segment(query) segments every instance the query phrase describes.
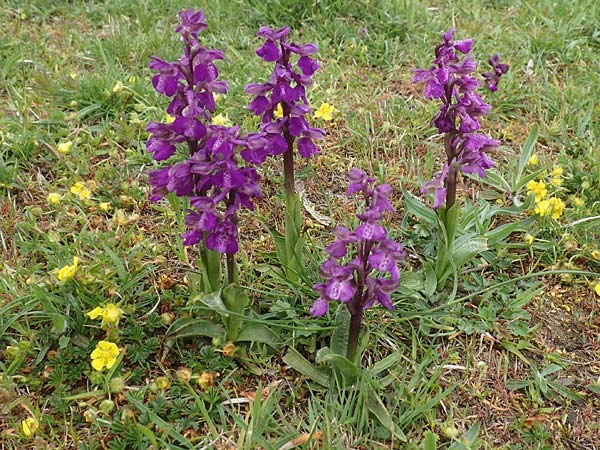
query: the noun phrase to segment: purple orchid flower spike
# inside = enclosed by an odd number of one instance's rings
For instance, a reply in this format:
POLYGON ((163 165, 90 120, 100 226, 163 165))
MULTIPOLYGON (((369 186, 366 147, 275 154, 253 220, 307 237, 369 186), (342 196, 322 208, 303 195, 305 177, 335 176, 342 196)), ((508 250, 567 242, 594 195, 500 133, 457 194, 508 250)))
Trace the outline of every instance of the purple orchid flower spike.
MULTIPOLYGON (((458 172, 475 173, 482 177, 486 177, 486 170, 495 165, 489 155, 500 143, 477 131, 481 128, 480 118, 488 113, 491 107, 477 93, 480 83, 473 75, 476 70, 476 64, 470 55, 473 45, 472 39, 452 40, 456 31, 452 29, 442 34, 443 42, 435 47, 435 58, 430 69, 415 69, 413 82, 425 84, 424 96, 430 100, 435 99, 441 102, 440 110, 432 120, 432 124, 444 137, 444 144, 447 161, 442 171, 438 172, 433 180, 422 185, 423 194, 434 192, 434 208, 438 209, 445 203, 448 209, 455 203, 457 178, 458 172)), ((490 90, 495 91, 500 77, 508 71, 508 65, 500 63, 498 54, 489 59, 494 71, 483 73, 484 81, 490 90)))
POLYGON ((152 187, 151 201, 157 202, 171 192, 180 197, 189 197, 191 206, 185 219, 186 231, 182 236, 184 245, 202 244, 208 249, 230 255, 238 251, 238 212, 240 208, 254 209, 253 199, 262 196, 258 186, 259 175, 251 165, 265 159, 260 150, 266 148, 267 140, 262 134, 241 135, 238 127, 223 127, 208 124, 215 107, 214 93, 227 93, 227 83, 218 80, 219 73, 214 61, 225 58, 220 50, 207 49, 198 42, 198 34, 207 27, 203 11, 189 9, 179 12, 180 23, 175 30, 181 35, 185 53, 176 61, 168 62, 153 56, 149 67, 159 73, 153 77, 152 82, 157 92, 172 99, 166 111, 173 117, 172 123, 151 122, 146 126, 150 136, 147 142, 147 151, 158 161, 170 159, 176 152, 178 144, 186 144, 189 152, 188 158, 173 165, 150 172, 150 183, 152 187))
POLYGON ((488 61, 493 70, 490 71, 486 71, 482 73, 483 78, 484 76, 485 83, 488 89, 493 92, 497 91, 497 86, 502 76, 507 73, 509 69, 508 65, 500 62, 500 58, 498 54, 494 54, 488 61))
POLYGON ((389 238, 387 230, 381 223, 385 213, 394 212, 389 200, 393 190, 389 184, 375 184, 376 180, 366 175, 361 169, 353 168, 348 175, 350 182, 347 195, 360 195, 364 201, 364 209, 356 215, 361 224, 353 231, 338 225, 334 230, 336 240, 326 248, 330 258, 320 266, 320 275, 327 280, 323 283, 318 283, 313 286, 319 297, 309 310, 314 317, 323 315, 327 312, 329 303, 335 301, 345 302, 351 315, 351 324, 348 357, 354 358, 363 311, 377 303, 391 310, 395 309, 389 295, 399 287, 399 272, 398 263, 405 259, 406 255, 402 245, 389 238))
POLYGON ((306 88, 312 84, 312 76, 320 66, 318 62, 310 56, 317 52, 316 44, 301 45, 288 42, 287 38, 291 32, 290 27, 283 27, 275 30, 263 25, 256 34, 266 40, 255 52, 265 62, 274 63, 274 69, 267 83, 251 83, 246 86, 246 92, 255 97, 248 107, 256 116, 261 116, 262 122, 260 130, 266 140, 266 145, 261 152, 255 151, 255 160, 262 162, 269 155, 284 154, 284 170, 286 193, 294 194, 294 172, 293 155, 295 143, 300 157, 309 158, 320 151, 313 141, 323 139, 325 133, 322 129, 311 127, 307 118, 311 112, 306 95, 306 88), (294 66, 292 60, 294 54, 297 58, 294 66))

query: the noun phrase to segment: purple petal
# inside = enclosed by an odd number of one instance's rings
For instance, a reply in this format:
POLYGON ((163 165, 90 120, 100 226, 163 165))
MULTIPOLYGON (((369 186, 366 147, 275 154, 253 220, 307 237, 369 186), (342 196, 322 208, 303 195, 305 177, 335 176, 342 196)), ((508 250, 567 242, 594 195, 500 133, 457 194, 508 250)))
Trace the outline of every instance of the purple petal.
POLYGON ((317 147, 310 139, 303 137, 298 140, 298 151, 300 155, 305 158, 310 158, 311 156, 320 153, 317 147))
POLYGON ((256 54, 260 57, 267 62, 273 62, 277 60, 281 55, 281 51, 279 46, 274 41, 269 39, 260 47, 256 50, 256 54))
POLYGON ((318 298, 313 304, 310 309, 310 312, 313 317, 318 317, 323 315, 327 313, 328 309, 328 302, 327 300, 322 298, 318 298))

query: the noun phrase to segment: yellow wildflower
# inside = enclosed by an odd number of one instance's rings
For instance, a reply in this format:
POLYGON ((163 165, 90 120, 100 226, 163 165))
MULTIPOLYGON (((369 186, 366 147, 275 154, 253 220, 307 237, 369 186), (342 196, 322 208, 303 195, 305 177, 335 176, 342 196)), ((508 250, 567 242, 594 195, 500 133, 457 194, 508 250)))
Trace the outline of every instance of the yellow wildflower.
POLYGON ((110 202, 100 202, 98 206, 102 211, 107 212, 110 210, 111 206, 110 202))
POLYGON ((564 172, 562 166, 558 165, 554 165, 552 172, 552 176, 557 178, 562 176, 564 172))
POLYGON ((583 199, 579 197, 575 197, 574 199, 573 197, 573 202, 576 207, 580 207, 584 206, 585 203, 583 199))
POLYGON ((165 120, 167 124, 173 123, 175 119, 176 118, 170 115, 171 114, 166 114, 165 116, 165 120))
POLYGON ((106 341, 99 341, 96 347, 92 352, 90 356, 92 361, 91 362, 92 367, 97 371, 101 371, 105 366, 108 370, 114 365, 119 354, 119 350, 116 344, 106 341))
POLYGON ((553 186, 558 187, 562 185, 562 179, 560 178, 551 178, 550 182, 553 186))
POLYGON ((283 109, 281 103, 279 103, 273 113, 274 118, 279 118, 283 117, 283 109))
POLYGON ((22 432, 26 437, 30 437, 33 436, 39 427, 39 422, 33 417, 29 417, 23 420, 22 419, 21 426, 22 432))
POLYGON ((112 89, 112 92, 115 93, 120 93, 123 89, 123 84, 121 81, 117 81, 112 89))
POLYGON ((57 147, 57 151, 62 154, 65 155, 69 153, 73 144, 72 141, 68 141, 66 142, 60 143, 57 147))
POLYGON ((220 126, 224 126, 228 127, 232 125, 232 123, 230 119, 229 119, 227 115, 219 114, 212 118, 212 123, 215 125, 220 126))
POLYGON ((70 192, 75 195, 81 200, 89 200, 91 197, 91 192, 89 188, 82 182, 77 182, 70 188, 70 192))
POLYGON ((557 198, 552 198, 538 202, 536 206, 535 211, 540 217, 545 217, 543 216, 549 215, 556 220, 560 218, 563 212, 565 205, 563 201, 557 198))
POLYGON ((329 104, 330 103, 324 103, 318 108, 320 109, 316 110, 313 116, 314 119, 320 118, 324 120, 325 121, 331 121, 333 118, 333 114, 335 110, 334 106, 329 104))
POLYGON ((599 283, 595 285, 595 289, 594 289, 597 295, 600 296, 600 283, 599 283))
POLYGON ((98 317, 102 318, 102 325, 111 324, 118 324, 120 318, 125 312, 110 302, 105 308, 97 307, 86 314, 93 320, 97 319, 98 317))
POLYGON ((55 205, 61 202, 62 197, 60 194, 56 193, 49 193, 47 197, 47 201, 52 205, 55 205))
POLYGON ((592 258, 596 260, 600 260, 600 251, 598 250, 593 250, 591 253, 592 258))
POLYGON ((534 236, 531 235, 527 233, 526 235, 525 233, 523 240, 524 238, 525 243, 529 246, 531 246, 533 243, 535 239, 534 236))
POLYGON ((534 193, 536 203, 541 201, 547 194, 548 192, 545 185, 543 181, 536 182, 535 180, 530 180, 526 186, 528 194, 534 193))
POLYGON ((60 281, 65 281, 69 279, 73 278, 78 269, 79 258, 75 256, 74 258, 73 256, 73 264, 62 267, 59 271, 57 276, 60 281))
POLYGON ((539 159, 537 155, 535 154, 533 154, 529 159, 527 164, 530 166, 534 166, 539 164, 539 159))

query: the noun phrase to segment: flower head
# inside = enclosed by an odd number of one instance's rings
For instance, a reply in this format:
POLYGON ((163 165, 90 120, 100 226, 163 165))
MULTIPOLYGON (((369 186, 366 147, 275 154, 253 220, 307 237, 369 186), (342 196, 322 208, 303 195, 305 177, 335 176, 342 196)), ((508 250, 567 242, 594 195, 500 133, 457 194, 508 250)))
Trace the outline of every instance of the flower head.
POLYGON ((500 58, 498 54, 494 54, 488 61, 492 69, 491 71, 487 71, 482 73, 485 81, 486 86, 490 91, 495 92, 497 88, 498 83, 501 77, 508 72, 509 66, 500 62, 500 58))
MULTIPOLYGON (((444 137, 445 152, 447 156, 447 161, 442 171, 438 172, 433 180, 423 184, 422 193, 434 192, 434 208, 440 208, 449 192, 448 184, 456 185, 456 171, 449 169, 454 167, 465 173, 475 173, 482 177, 486 177, 486 171, 495 165, 489 155, 498 146, 500 142, 478 132, 480 128, 479 118, 487 113, 491 107, 476 93, 481 83, 473 76, 477 65, 470 55, 473 44, 471 39, 453 41, 454 29, 442 34, 443 42, 435 47, 435 58, 432 65, 427 69, 416 69, 412 82, 425 83, 424 96, 430 100, 437 100, 441 103, 439 111, 431 122, 444 137)), ((499 77, 508 70, 508 66, 499 62, 499 57, 495 55, 489 60, 496 72, 483 75, 490 90, 495 90, 499 77)))
MULTIPOLYGON (((261 27, 257 34, 266 40, 256 51, 257 55, 267 62, 275 63, 271 76, 267 83, 251 83, 246 86, 246 92, 255 97, 247 108, 262 118, 261 133, 266 139, 263 151, 264 157, 283 153, 287 150, 293 148, 296 141, 299 155, 308 159, 319 150, 312 141, 322 139, 325 131, 311 127, 306 117, 311 113, 306 95, 306 88, 312 84, 312 76, 319 67, 319 63, 310 56, 318 50, 314 44, 301 45, 288 42, 287 37, 291 30, 287 27, 274 30, 268 27, 261 27), (297 58, 295 65, 291 62, 294 54, 297 58)), ((330 112, 324 111, 323 120, 331 120, 330 112)))
POLYGON ((70 188, 70 192, 75 195, 81 200, 89 200, 91 197, 91 190, 82 182, 77 182, 70 188))
POLYGON ((540 202, 544 198, 545 198, 548 192, 545 183, 542 181, 537 182, 534 180, 532 180, 527 183, 526 187, 528 195, 533 194, 536 202, 540 202))
POLYGON ((110 202, 102 202, 98 204, 98 206, 102 212, 108 212, 111 208, 112 206, 110 202))
POLYGON ((57 151, 62 154, 64 155, 68 154, 71 150, 73 144, 72 141, 69 141, 61 143, 57 146, 57 151))
POLYGON ((96 307, 91 311, 87 313, 88 316, 93 320, 94 320, 100 317, 102 318, 102 326, 107 325, 118 324, 120 318, 124 313, 123 309, 116 307, 114 304, 110 303, 103 307, 96 307))
POLYGON ((563 201, 559 198, 551 197, 551 198, 544 200, 539 201, 534 209, 535 213, 541 217, 550 216, 554 219, 557 220, 562 216, 565 205, 563 201))
POLYGON ((33 436, 39 427, 39 423, 37 419, 33 417, 29 417, 21 421, 21 430, 23 434, 24 435, 29 438, 29 437, 33 436))
POLYGON ((73 264, 64 266, 58 271, 57 278, 61 281, 66 281, 74 277, 78 270, 79 258, 75 256, 73 259, 73 264))
POLYGON ((530 166, 535 166, 539 164, 539 158, 537 154, 532 154, 528 160, 528 163, 526 163, 530 166))
POLYGON ((535 237, 530 234, 526 233, 523 238, 525 242, 528 246, 530 246, 534 243, 535 239, 535 237))
POLYGON ((558 178, 562 176, 564 172, 564 170, 562 166, 558 165, 554 165, 553 168, 551 175, 556 178, 558 178))
POLYGON ((121 92, 122 92, 124 87, 122 82, 120 80, 116 82, 112 89, 112 92, 117 94, 121 92))
POLYGON ((108 341, 99 341, 96 347, 92 352, 90 356, 91 360, 91 364, 94 369, 98 371, 102 371, 105 367, 108 369, 112 368, 115 363, 120 352, 116 344, 108 341))
POLYGON ((313 116, 315 119, 320 118, 325 121, 331 121, 333 118, 333 113, 335 112, 335 108, 331 105, 328 103, 323 103, 315 112, 313 116))
POLYGON ((389 200, 393 189, 387 184, 374 185, 375 179, 367 176, 363 171, 353 168, 348 175, 351 182, 348 189, 348 195, 358 194, 363 197, 365 204, 364 210, 356 215, 361 223, 354 232, 342 226, 335 227, 334 233, 337 239, 325 249, 331 257, 320 266, 320 274, 327 281, 313 286, 319 297, 309 310, 314 317, 327 313, 329 301, 338 301, 345 302, 353 315, 360 309, 365 309, 377 302, 389 309, 394 309, 390 295, 399 286, 399 270, 397 264, 406 257, 402 245, 389 238, 385 227, 380 223, 385 213, 394 211, 389 200))
POLYGON ((253 209, 252 199, 261 195, 258 185, 259 174, 249 165, 263 162, 270 150, 267 139, 258 134, 242 135, 237 126, 232 126, 228 117, 221 114, 212 117, 216 107, 215 96, 227 93, 228 84, 218 79, 219 72, 215 62, 224 58, 222 51, 206 48, 198 42, 198 34, 207 27, 203 12, 190 9, 179 12, 180 23, 176 30, 180 33, 184 46, 184 53, 177 61, 169 62, 153 56, 149 67, 158 73, 151 79, 157 92, 171 98, 167 111, 170 118, 165 123, 151 122, 146 128, 150 135, 145 147, 155 160, 167 160, 176 153, 178 146, 186 145, 189 152, 186 159, 182 158, 175 164, 149 172, 152 188, 151 201, 158 201, 171 192, 180 197, 189 197, 191 206, 185 219, 186 231, 182 236, 185 245, 201 244, 212 250, 224 253, 234 253, 238 251, 237 236, 237 213, 241 207, 253 209))
POLYGON ((52 205, 55 205, 61 202, 62 197, 60 194, 56 193, 49 193, 47 197, 47 201, 52 205))
POLYGON ((600 295, 600 283, 597 283, 594 288, 595 292, 599 297, 600 295))

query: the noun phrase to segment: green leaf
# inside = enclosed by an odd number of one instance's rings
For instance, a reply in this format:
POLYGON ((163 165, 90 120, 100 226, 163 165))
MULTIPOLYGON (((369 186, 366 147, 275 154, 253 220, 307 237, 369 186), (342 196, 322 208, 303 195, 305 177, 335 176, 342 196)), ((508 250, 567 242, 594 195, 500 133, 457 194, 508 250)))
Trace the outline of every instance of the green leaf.
POLYGON ((448 249, 452 249, 455 240, 457 227, 458 227, 459 217, 461 211, 459 203, 455 203, 451 208, 443 212, 443 222, 445 231, 446 239, 446 245, 448 249))
POLYGON ((424 268, 425 272, 425 281, 423 287, 424 292, 427 297, 431 297, 435 293, 437 285, 438 280, 437 279, 436 272, 434 267, 432 263, 427 263, 424 268))
POLYGON ((488 249, 487 239, 484 237, 473 235, 464 235, 456 240, 453 253, 451 256, 458 270, 478 254, 488 249))
POLYGON ((201 294, 197 296, 192 299, 192 303, 201 302, 212 310, 221 314, 226 317, 230 315, 227 307, 223 302, 221 296, 221 290, 218 290, 208 294, 201 294))
POLYGON ((302 225, 302 209, 300 204, 299 195, 286 195, 285 230, 285 239, 286 259, 284 265, 286 268, 286 275, 290 281, 295 282, 299 281, 299 274, 304 271, 304 254, 304 242, 301 235, 302 225))
POLYGON ((415 215, 418 219, 422 220, 431 225, 434 225, 437 221, 437 215, 434 210, 428 207, 419 199, 411 193, 405 189, 403 189, 403 194, 405 205, 405 216, 411 213, 415 215))
POLYGON ((46 312, 52 322, 52 331, 57 334, 60 335, 64 334, 68 329, 68 323, 67 318, 63 315, 59 313, 53 312, 46 312))
POLYGON ((321 385, 328 388, 330 385, 330 371, 327 369, 323 369, 317 368, 307 360, 298 352, 294 348, 290 347, 282 359, 288 365, 301 374, 321 385))
POLYGON ((526 358, 520 350, 530 348, 529 344, 523 344, 527 342, 521 339, 517 345, 509 341, 503 340, 501 342, 501 346, 510 352, 514 354, 526 364, 531 365, 530 361, 526 358))
POLYGON ((583 396, 567 388, 563 383, 569 382, 569 379, 562 379, 554 381, 548 381, 548 385, 560 395, 574 401, 580 401, 583 396))
POLYGON ((539 283, 524 291, 519 293, 515 299, 508 305, 508 309, 517 310, 521 309, 532 301, 543 289, 539 283))
POLYGON ((487 185, 501 192, 507 193, 511 192, 511 188, 508 182, 499 174, 495 170, 491 169, 486 171, 486 176, 482 178, 476 175, 467 175, 471 179, 478 180, 482 183, 487 185))
POLYGON ((437 446, 438 435, 430 431, 428 431, 424 433, 424 438, 421 445, 422 450, 436 450, 437 446))
POLYGON ((403 358, 403 353, 400 351, 395 351, 395 352, 380 360, 376 362, 373 366, 371 370, 373 374, 378 375, 393 366, 396 366, 403 358))
POLYGON ((128 395, 126 400, 134 405, 142 413, 147 415, 150 420, 158 429, 183 445, 188 449, 194 449, 196 445, 193 445, 182 435, 175 430, 172 425, 166 422, 151 410, 139 400, 132 395, 128 395))
POLYGON ((458 441, 449 448, 452 449, 461 449, 465 448, 471 450, 475 450, 480 446, 476 443, 480 429, 480 425, 477 421, 471 428, 460 437, 458 441))
POLYGON ((179 339, 202 336, 213 338, 224 336, 224 330, 222 326, 209 321, 194 318, 184 317, 174 321, 166 332, 163 350, 160 359, 164 360, 176 340, 179 339))
POLYGON ((356 365, 351 362, 350 360, 343 356, 330 351, 320 355, 319 362, 325 364, 329 364, 332 368, 335 375, 341 375, 343 381, 345 386, 349 386, 355 383, 358 378, 359 370, 356 365))
POLYGON ((239 332, 235 341, 238 342, 258 342, 263 343, 278 351, 281 346, 281 341, 278 335, 270 328, 265 325, 254 323, 250 323, 246 322, 239 332))
POLYGON ((238 336, 242 327, 243 321, 242 314, 243 316, 245 309, 250 305, 250 300, 247 294, 233 283, 223 289, 221 298, 227 310, 235 314, 229 316, 225 321, 227 335, 227 339, 231 341, 239 340, 238 336))
POLYGON ((600 395, 600 383, 591 383, 586 386, 590 391, 591 391, 596 394, 600 395))
POLYGON ((224 331, 222 326, 206 320, 186 317, 175 320, 168 329, 166 335, 167 339, 177 339, 191 337, 204 336, 212 338, 222 336, 224 331))
POLYGON ((206 265, 205 269, 210 286, 213 292, 219 290, 221 286, 221 254, 215 251, 205 249, 206 255, 206 265))
POLYGON ((529 218, 519 221, 507 223, 500 226, 488 232, 484 235, 488 242, 489 246, 494 246, 498 244, 511 234, 517 231, 523 230, 525 226, 530 224, 535 220, 533 217, 529 217, 529 218))
POLYGON ((517 173, 513 181, 513 192, 517 192, 516 186, 520 181, 527 166, 530 157, 534 148, 538 135, 539 128, 536 122, 532 127, 527 139, 521 148, 521 153, 517 169, 517 173))
POLYGON ((268 229, 273 239, 275 246, 279 262, 284 266, 288 266, 288 262, 286 244, 285 238, 283 234, 274 229, 268 229))
POLYGON ((333 332, 331 337, 330 344, 332 352, 341 355, 346 355, 347 353, 349 337, 349 331, 351 316, 346 304, 340 303, 336 312, 336 327, 333 332))
POLYGON ((402 442, 407 442, 407 438, 401 430, 396 428, 391 415, 375 391, 370 385, 367 385, 367 406, 369 411, 377 418, 379 422, 402 442))

